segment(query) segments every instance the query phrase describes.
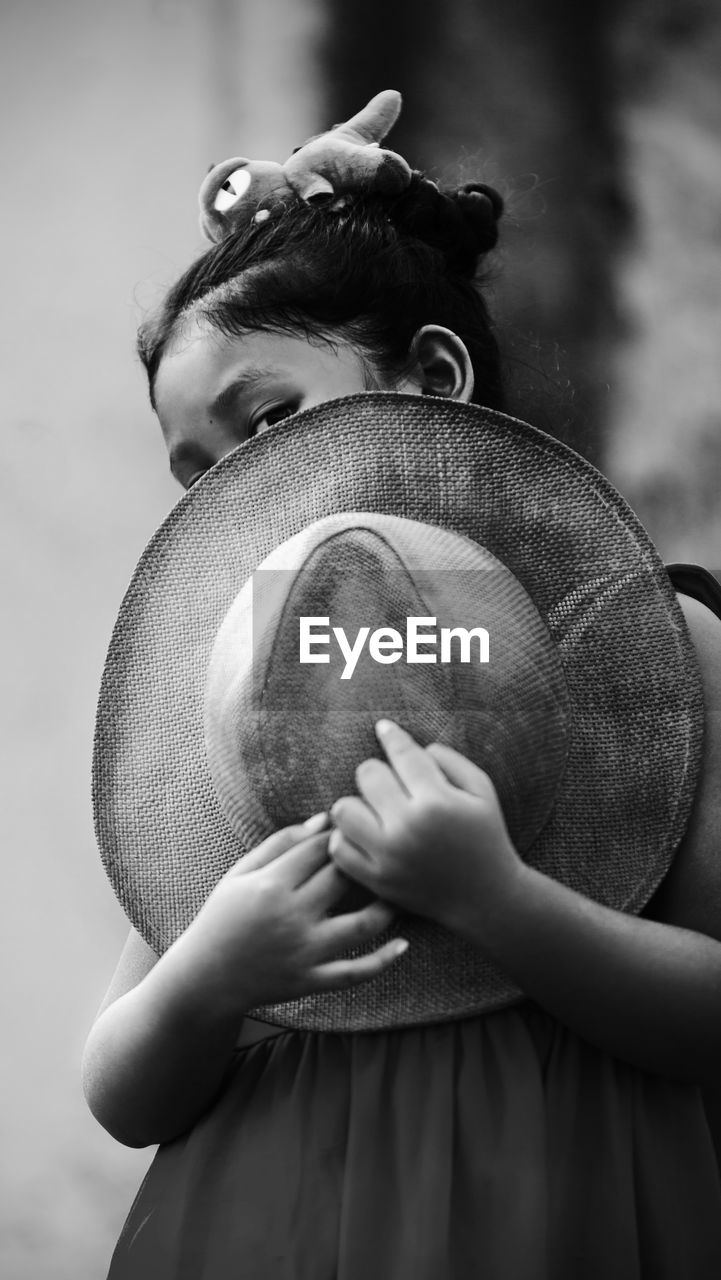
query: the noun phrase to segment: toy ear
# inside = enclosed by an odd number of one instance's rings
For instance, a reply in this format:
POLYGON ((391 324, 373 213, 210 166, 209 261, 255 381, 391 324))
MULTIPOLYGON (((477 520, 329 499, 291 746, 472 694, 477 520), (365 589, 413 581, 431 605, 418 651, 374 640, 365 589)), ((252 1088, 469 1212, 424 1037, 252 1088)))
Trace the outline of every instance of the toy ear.
POLYGON ((402 100, 400 93, 395 90, 385 90, 376 95, 351 119, 335 127, 332 134, 366 145, 380 144, 396 122, 401 112, 402 100))

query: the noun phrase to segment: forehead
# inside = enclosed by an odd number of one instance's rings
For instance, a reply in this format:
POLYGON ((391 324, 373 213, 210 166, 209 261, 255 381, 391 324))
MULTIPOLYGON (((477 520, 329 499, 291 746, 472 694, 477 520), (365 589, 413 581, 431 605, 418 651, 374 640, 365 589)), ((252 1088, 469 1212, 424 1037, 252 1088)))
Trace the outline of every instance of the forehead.
POLYGON ((339 347, 321 338, 308 338, 302 334, 287 334, 264 331, 254 331, 237 336, 226 336, 204 323, 193 320, 174 337, 164 353, 156 375, 154 391, 158 414, 162 423, 182 411, 208 409, 230 380, 245 379, 249 388, 273 377, 291 379, 309 386, 337 371, 340 366, 358 367, 361 358, 348 346, 339 347))
POLYGON ((255 363, 254 357, 265 352, 268 366, 273 367, 273 344, 267 341, 272 335, 255 333, 238 337, 229 337, 206 325, 193 320, 189 322, 172 338, 163 355, 155 379, 155 401, 161 418, 180 404, 184 404, 189 400, 206 401, 231 370, 240 372, 245 367, 255 363))

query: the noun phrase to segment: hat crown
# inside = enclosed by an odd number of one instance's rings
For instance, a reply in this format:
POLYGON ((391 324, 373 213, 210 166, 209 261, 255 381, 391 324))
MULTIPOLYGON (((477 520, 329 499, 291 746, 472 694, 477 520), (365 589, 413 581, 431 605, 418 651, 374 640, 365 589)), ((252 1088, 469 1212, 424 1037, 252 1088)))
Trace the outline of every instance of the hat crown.
POLYGON ((512 838, 521 852, 529 848, 547 821, 564 767, 568 743, 569 699, 560 658, 531 599, 511 571, 486 549, 454 532, 396 516, 356 511, 319 520, 279 546, 263 561, 231 605, 213 647, 206 690, 205 730, 209 767, 223 812, 243 843, 252 848, 273 831, 328 807, 341 795, 355 792, 355 770, 361 759, 381 755, 373 729, 382 715, 399 721, 422 746, 438 740, 456 748, 489 773, 497 789, 512 838), (315 637, 314 652, 301 646, 302 635, 315 637))

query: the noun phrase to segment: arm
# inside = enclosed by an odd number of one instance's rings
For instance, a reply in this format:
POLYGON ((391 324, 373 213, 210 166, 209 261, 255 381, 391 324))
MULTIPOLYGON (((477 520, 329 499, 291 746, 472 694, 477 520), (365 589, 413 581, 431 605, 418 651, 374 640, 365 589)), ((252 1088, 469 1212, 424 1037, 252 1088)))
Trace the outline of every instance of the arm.
POLYGON ((96 1119, 119 1141, 134 1148, 168 1140, 191 1126, 216 1097, 230 1063, 243 1013, 234 1018, 219 1016, 209 1004, 193 998, 196 983, 184 981, 182 938, 159 959, 133 929, 128 938, 110 986, 87 1040, 82 1065, 83 1087, 88 1104, 96 1119))
POLYGON ((488 776, 451 749, 435 745, 422 752, 403 731, 395 729, 383 745, 406 789, 400 799, 380 762, 367 762, 359 772, 359 788, 366 801, 345 797, 331 813, 341 832, 331 840, 330 851, 340 867, 389 901, 432 917, 483 949, 532 998, 584 1038, 625 1061, 664 1075, 713 1085, 721 1079, 721 857, 718 849, 721 820, 721 624, 702 606, 684 601, 704 680, 707 714, 705 757, 691 821, 666 885, 656 896, 645 919, 607 909, 523 864, 511 844, 488 776), (430 844, 442 842, 448 853, 440 869, 430 844))
POLYGON ((258 1005, 290 999, 306 993, 349 986, 377 975, 400 954, 405 944, 397 938, 353 961, 334 958, 386 930, 393 913, 387 906, 375 901, 359 910, 330 917, 327 913, 347 890, 347 880, 327 859, 327 837, 295 826, 278 832, 237 863, 221 880, 189 927, 160 959, 133 933, 85 1047, 83 1081, 89 1106, 100 1123, 121 1142, 136 1147, 168 1141, 186 1131, 213 1103, 228 1071, 244 1012, 258 1005))

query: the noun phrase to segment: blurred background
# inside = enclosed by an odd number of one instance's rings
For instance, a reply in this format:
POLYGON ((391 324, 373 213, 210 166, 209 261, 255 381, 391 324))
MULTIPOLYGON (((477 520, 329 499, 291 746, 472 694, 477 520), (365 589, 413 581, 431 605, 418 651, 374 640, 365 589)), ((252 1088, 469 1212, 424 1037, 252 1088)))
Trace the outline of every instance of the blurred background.
POLYGON ((606 471, 636 508, 667 558, 721 566, 721 10, 713 0, 422 0, 62 0, 4 0, 0 21, 0 89, 4 130, 1 495, 3 776, 2 1070, 0 1274, 7 1280, 103 1280, 116 1237, 151 1153, 121 1149, 90 1118, 79 1091, 79 1061, 84 1038, 114 967, 127 927, 95 853, 88 792, 94 708, 107 643, 120 600, 144 544, 177 498, 132 348, 137 322, 200 249, 194 201, 208 164, 235 153, 282 160, 304 138, 353 112, 382 87, 402 90, 406 109, 391 143, 437 179, 494 181, 507 197, 509 214, 489 285, 507 356, 515 412, 566 438, 606 471))

